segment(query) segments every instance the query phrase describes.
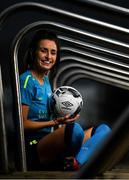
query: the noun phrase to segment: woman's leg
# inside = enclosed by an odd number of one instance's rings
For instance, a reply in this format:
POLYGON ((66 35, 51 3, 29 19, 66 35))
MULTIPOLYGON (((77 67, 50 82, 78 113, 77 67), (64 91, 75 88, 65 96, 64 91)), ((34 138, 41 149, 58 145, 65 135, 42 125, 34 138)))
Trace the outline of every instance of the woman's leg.
POLYGON ((65 147, 64 138, 65 126, 61 127, 57 129, 53 132, 47 135, 40 140, 37 146, 37 149, 40 161, 41 161, 41 163, 47 164, 53 162, 57 160, 57 156, 63 152, 64 152, 65 147))
MULTIPOLYGON (((93 128, 92 127, 84 131, 83 132, 83 139, 80 140, 82 140, 81 145, 81 147, 80 147, 79 143, 78 145, 79 145, 76 152, 74 150, 75 154, 74 152, 74 157, 66 157, 64 163, 64 170, 78 170, 80 168, 79 165, 79 164, 75 157, 76 157, 76 156, 80 150, 81 149, 83 143, 84 144, 91 136, 92 130, 93 128)), ((76 138, 74 135, 75 139, 76 139, 76 138)))
POLYGON ((61 157, 65 155, 66 156, 73 156, 79 152, 81 146, 83 141, 84 135, 83 129, 81 127, 78 123, 72 123, 68 124, 55 130, 54 132, 47 135, 40 140, 37 147, 38 152, 41 163, 50 163, 56 161, 61 157))
POLYGON ((106 124, 102 124, 100 125, 95 128, 93 128, 92 132, 92 136, 84 143, 83 144, 79 152, 76 157, 76 160, 80 163, 78 164, 82 165, 88 161, 101 146, 103 142, 107 137, 110 133, 111 132, 111 128, 107 125, 106 124))
POLYGON ((71 124, 67 124, 65 130, 65 134, 64 138, 66 146, 65 151, 65 156, 67 157, 71 156, 75 156, 79 151, 82 145, 84 137, 84 132, 81 126, 77 123, 69 123, 71 124))

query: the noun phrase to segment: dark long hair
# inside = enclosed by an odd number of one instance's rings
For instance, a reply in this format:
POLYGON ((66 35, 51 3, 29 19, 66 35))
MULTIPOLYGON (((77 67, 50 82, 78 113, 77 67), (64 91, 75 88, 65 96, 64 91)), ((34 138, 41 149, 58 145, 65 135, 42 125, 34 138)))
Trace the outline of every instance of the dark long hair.
POLYGON ((34 35, 32 39, 31 40, 29 47, 25 55, 24 60, 25 68, 24 68, 25 70, 30 69, 34 68, 33 67, 33 65, 35 58, 35 53, 37 49, 39 41, 47 39, 50 40, 54 41, 57 47, 57 57, 56 62, 52 69, 51 68, 50 77, 51 77, 52 75, 53 77, 56 72, 60 62, 60 45, 59 40, 56 34, 52 31, 44 29, 39 29, 41 30, 37 30, 34 35))

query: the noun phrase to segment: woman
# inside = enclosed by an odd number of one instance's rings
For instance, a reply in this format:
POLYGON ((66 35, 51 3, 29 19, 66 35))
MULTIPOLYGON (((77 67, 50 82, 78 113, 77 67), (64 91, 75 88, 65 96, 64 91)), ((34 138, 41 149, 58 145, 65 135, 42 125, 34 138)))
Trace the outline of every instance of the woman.
MULTIPOLYGON (((49 71, 54 72, 59 63, 60 59, 60 49, 59 42, 57 36, 53 32, 46 30, 38 30, 34 36, 30 44, 26 61, 28 70, 21 75, 20 76, 21 97, 23 118, 23 122, 25 133, 25 138, 27 157, 28 168, 34 163, 38 169, 37 163, 44 168, 51 165, 57 166, 62 164, 63 160, 65 160, 63 164, 64 169, 78 169, 80 164, 81 165, 86 162, 90 156, 86 159, 84 152, 84 146, 89 138, 91 139, 91 133, 93 132, 93 128, 83 131, 82 127, 78 123, 74 122, 79 118, 79 114, 72 118, 68 115, 62 117, 56 118, 52 112, 50 111, 49 104, 51 100, 51 94, 52 92, 48 77, 49 71), (60 124, 64 124, 59 128, 55 128, 60 124)), ((106 125, 101 125, 107 128, 108 133, 110 128, 106 125)), ((104 137, 104 135, 101 136, 104 137)))

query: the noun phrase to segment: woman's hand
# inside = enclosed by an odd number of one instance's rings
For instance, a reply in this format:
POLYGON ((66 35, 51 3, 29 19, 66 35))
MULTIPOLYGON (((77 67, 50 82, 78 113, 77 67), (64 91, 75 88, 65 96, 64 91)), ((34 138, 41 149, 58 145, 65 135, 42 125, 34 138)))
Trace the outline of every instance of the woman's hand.
POLYGON ((70 116, 72 115, 67 115, 63 117, 58 117, 58 118, 54 120, 55 124, 65 124, 75 122, 78 118, 79 120, 80 115, 78 114, 73 117, 70 116))

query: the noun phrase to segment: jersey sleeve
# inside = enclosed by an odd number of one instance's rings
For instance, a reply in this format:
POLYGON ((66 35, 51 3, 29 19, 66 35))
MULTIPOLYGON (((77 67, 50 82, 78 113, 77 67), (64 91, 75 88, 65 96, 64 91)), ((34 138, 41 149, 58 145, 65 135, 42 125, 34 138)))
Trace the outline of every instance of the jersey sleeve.
POLYGON ((21 99, 21 103, 29 106, 31 104, 32 100, 32 88, 29 84, 28 82, 27 86, 25 86, 25 82, 24 79, 20 79, 20 87, 21 99))

